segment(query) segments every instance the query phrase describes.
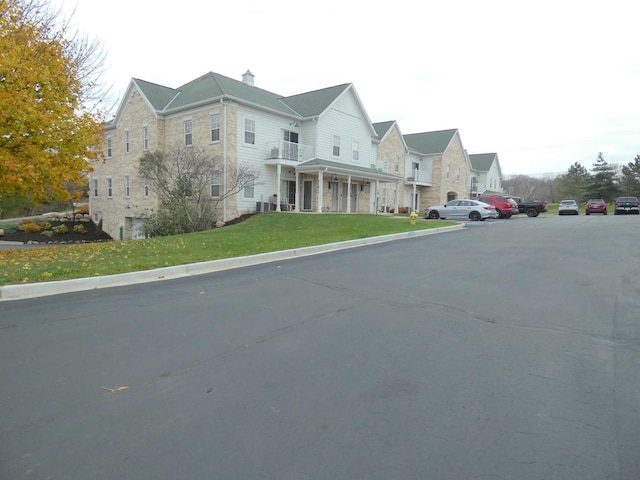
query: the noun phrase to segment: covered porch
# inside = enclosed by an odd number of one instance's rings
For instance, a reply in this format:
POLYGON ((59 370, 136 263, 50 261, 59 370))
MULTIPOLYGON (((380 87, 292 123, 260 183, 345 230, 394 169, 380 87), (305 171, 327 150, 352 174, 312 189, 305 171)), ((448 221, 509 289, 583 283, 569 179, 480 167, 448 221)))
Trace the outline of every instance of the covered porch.
POLYGON ((295 181, 289 181, 282 178, 282 166, 290 170, 293 165, 276 163, 277 190, 276 199, 287 199, 287 202, 277 201, 275 207, 276 211, 310 212, 317 213, 339 212, 344 213, 375 213, 378 209, 378 203, 383 186, 390 184, 398 185, 403 181, 402 177, 383 172, 375 168, 369 168, 316 158, 295 164, 295 181))

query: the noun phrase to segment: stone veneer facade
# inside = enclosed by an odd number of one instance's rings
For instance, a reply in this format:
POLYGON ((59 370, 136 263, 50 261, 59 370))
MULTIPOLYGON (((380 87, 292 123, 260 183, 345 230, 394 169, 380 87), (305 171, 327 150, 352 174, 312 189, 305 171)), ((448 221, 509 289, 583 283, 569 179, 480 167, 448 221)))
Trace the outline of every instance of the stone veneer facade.
POLYGON ((454 198, 469 198, 470 194, 470 185, 471 173, 470 164, 457 132, 446 151, 441 155, 432 157, 432 187, 427 189, 422 189, 425 194, 420 196, 420 211, 424 212, 429 206, 437 205, 446 203, 451 195, 454 198), (447 179, 447 165, 449 168, 449 174, 447 179))
MULTIPOLYGON (((385 160, 385 156, 388 156, 388 167, 386 172, 397 176, 402 179, 406 177, 405 173, 407 152, 406 148, 400 133, 395 124, 392 129, 382 140, 378 145, 376 161, 376 166, 384 170, 385 160), (398 165, 398 169, 396 172, 396 165, 398 165)), ((399 207, 405 207, 404 188, 403 182, 397 182, 395 183, 389 183, 381 186, 378 202, 378 210, 382 210, 386 208, 393 209, 397 212, 399 207)))
MULTIPOLYGON (((226 139, 227 172, 235 169, 237 156, 237 106, 216 104, 182 114, 174 114, 165 118, 155 114, 134 87, 115 124, 105 128, 105 138, 111 141, 111 156, 107 154, 104 161, 94 164, 94 169, 89 178, 91 215, 94 221, 103 220, 102 229, 115 239, 130 239, 135 236, 134 225, 137 220, 143 220, 158 210, 158 198, 150 187, 146 196, 144 179, 138 174, 138 161, 146 151, 166 152, 170 148, 184 145, 184 120, 191 120, 193 125, 193 146, 205 148, 211 156, 223 163, 225 152, 224 144, 226 139), (209 142, 211 113, 220 113, 220 142, 209 142), (143 129, 147 128, 147 149, 144 148, 143 129), (111 196, 107 192, 108 178, 112 183, 111 196), (95 195, 94 181, 98 181, 98 196, 95 195), (129 196, 125 191, 127 177, 129 182, 129 196)), ((229 197, 226 201, 226 214, 220 213, 220 218, 234 218, 238 216, 236 197, 229 197)))

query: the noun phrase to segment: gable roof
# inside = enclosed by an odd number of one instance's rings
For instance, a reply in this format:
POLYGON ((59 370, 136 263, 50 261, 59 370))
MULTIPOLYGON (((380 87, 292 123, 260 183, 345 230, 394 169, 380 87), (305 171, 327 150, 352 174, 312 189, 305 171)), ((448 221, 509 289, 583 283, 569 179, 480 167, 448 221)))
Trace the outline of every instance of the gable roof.
POLYGON ((287 97, 259 88, 214 72, 210 72, 177 88, 173 89, 139 79, 133 79, 133 82, 155 110, 164 113, 214 101, 223 98, 229 98, 280 113, 301 118, 317 116, 327 109, 342 93, 351 88, 352 84, 343 84, 287 97))
POLYGON ((392 127, 396 122, 394 121, 385 121, 387 122, 382 122, 374 123, 373 126, 376 132, 377 138, 378 140, 382 140, 386 134, 390 131, 392 127))
POLYGON ((335 86, 326 88, 287 97, 281 97, 281 102, 303 117, 311 117, 319 115, 329 107, 343 92, 352 87, 352 84, 342 84, 335 86))
POLYGON ((458 131, 457 129, 449 129, 440 131, 416 133, 414 134, 403 135, 405 141, 408 147, 413 151, 426 155, 443 154, 444 153, 458 131))
POLYGON ((132 81, 146 98, 153 108, 157 110, 163 110, 179 92, 178 90, 156 84, 139 79, 134 78, 132 81))
POLYGON ((470 154, 469 158, 473 169, 480 172, 488 172, 491 168, 494 162, 497 158, 497 153, 485 153, 483 154, 470 154))

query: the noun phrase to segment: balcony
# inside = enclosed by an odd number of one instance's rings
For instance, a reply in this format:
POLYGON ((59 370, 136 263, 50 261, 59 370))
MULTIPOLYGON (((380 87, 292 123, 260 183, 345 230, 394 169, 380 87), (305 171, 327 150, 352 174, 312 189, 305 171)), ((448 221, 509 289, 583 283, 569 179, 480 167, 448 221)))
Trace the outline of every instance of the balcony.
POLYGON ((294 164, 312 159, 315 155, 315 151, 312 146, 281 140, 279 141, 268 142, 266 145, 266 158, 269 164, 275 164, 279 163, 290 164, 294 164), (278 160, 274 162, 273 160, 278 160))
POLYGON ((471 185, 471 194, 479 194, 483 193, 486 189, 486 185, 484 183, 472 182, 471 185))
POLYGON ((413 171, 408 171, 408 176, 405 182, 418 184, 432 186, 432 172, 418 169, 414 169, 413 171))

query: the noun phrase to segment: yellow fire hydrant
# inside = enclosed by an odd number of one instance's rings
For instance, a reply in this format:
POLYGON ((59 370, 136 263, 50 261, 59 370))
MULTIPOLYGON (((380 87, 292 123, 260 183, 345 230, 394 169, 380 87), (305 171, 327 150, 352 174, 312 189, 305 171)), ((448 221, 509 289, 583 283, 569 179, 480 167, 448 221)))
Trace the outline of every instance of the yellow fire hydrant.
POLYGON ((415 211, 412 211, 411 215, 410 213, 410 223, 411 225, 415 225, 416 224, 416 220, 418 216, 418 215, 415 211))

